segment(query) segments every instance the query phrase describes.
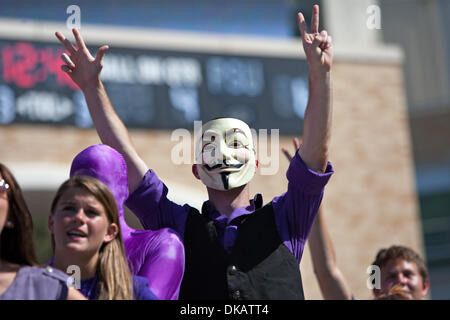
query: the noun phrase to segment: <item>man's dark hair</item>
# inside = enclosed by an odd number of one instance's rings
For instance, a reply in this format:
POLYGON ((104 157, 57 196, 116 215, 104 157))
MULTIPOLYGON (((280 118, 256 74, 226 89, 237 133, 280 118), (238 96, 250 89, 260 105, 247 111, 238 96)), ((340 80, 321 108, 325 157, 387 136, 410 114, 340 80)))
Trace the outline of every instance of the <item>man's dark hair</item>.
POLYGON ((377 254, 375 260, 371 265, 376 265, 381 269, 389 260, 403 259, 409 262, 414 262, 417 266, 419 272, 424 282, 428 280, 428 272, 424 260, 416 252, 409 248, 403 246, 393 245, 392 247, 386 248, 381 249, 377 254))

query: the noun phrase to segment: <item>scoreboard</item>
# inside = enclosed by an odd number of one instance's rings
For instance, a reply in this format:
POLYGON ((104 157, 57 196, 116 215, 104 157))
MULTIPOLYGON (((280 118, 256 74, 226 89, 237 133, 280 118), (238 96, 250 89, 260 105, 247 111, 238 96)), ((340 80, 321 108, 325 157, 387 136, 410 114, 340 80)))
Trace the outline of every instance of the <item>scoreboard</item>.
MULTIPOLYGON (((236 117, 246 122, 254 129, 279 129, 280 134, 301 134, 302 122, 308 98, 308 66, 304 59, 250 55, 222 54, 202 52, 132 48, 111 46, 106 54, 101 77, 112 103, 119 116, 129 128, 169 129, 184 128, 192 130, 194 120, 207 121, 216 117, 236 117)), ((60 68, 62 64, 60 57, 65 50, 59 43, 21 40, 0 40, 0 125, 19 123, 74 126, 82 128, 93 127, 82 92, 60 68)), ((91 47, 91 52, 94 56, 96 48, 91 47)))

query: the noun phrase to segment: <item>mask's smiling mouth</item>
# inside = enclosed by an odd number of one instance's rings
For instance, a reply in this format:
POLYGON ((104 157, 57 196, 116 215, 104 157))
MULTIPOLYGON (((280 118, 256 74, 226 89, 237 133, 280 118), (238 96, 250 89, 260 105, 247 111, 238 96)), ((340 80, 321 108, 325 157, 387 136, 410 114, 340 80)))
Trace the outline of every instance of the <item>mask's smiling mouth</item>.
POLYGON ((217 171, 228 171, 232 172, 233 171, 237 171, 245 164, 241 163, 238 163, 240 164, 227 165, 229 164, 219 164, 212 166, 212 167, 206 164, 204 165, 205 167, 208 171, 212 171, 218 169, 217 171))

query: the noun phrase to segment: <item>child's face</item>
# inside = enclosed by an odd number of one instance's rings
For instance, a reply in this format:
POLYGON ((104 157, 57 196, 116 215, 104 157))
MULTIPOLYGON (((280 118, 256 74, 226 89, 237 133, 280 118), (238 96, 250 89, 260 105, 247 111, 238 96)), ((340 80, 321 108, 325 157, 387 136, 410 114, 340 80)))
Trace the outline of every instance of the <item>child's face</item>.
POLYGON ((424 280, 420 274, 416 263, 412 261, 408 261, 400 258, 389 260, 381 269, 381 291, 388 292, 394 285, 400 285, 405 292, 406 293, 411 296, 411 299, 422 299, 427 294, 429 286, 428 282, 424 282, 424 280))
POLYGON ((74 187, 69 189, 62 195, 57 204, 53 213, 49 219, 49 226, 50 232, 54 235, 55 245, 55 255, 60 254, 69 254, 80 253, 86 256, 91 256, 97 254, 103 244, 114 239, 115 235, 114 229, 114 224, 109 222, 104 206, 93 195, 82 189, 74 187))

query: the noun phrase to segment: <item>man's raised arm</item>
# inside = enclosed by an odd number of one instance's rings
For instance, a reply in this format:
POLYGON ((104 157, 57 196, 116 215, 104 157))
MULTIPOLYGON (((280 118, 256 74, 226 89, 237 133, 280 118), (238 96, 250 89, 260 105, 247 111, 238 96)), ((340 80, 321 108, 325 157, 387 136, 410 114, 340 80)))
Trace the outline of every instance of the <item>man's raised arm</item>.
POLYGON ((333 57, 333 49, 331 43, 331 38, 325 30, 319 33, 319 5, 314 5, 311 23, 311 33, 308 32, 308 28, 302 13, 298 12, 298 21, 304 50, 309 67, 309 96, 307 108, 305 112, 303 131, 303 142, 298 152, 301 157, 309 169, 319 173, 324 173, 326 169, 328 158, 328 149, 330 141, 331 129, 332 108, 331 93, 331 69, 333 57))
POLYGON ((128 169, 128 176, 130 192, 134 191, 141 181, 148 169, 148 167, 138 155, 132 142, 127 129, 114 110, 108 97, 105 89, 100 79, 100 75, 103 65, 103 57, 108 48, 106 45, 99 48, 95 57, 92 56, 85 44, 81 35, 78 30, 72 29, 78 48, 74 47, 70 41, 63 36, 60 32, 56 32, 56 36, 70 54, 70 56, 64 53, 61 58, 65 64, 61 67, 81 89, 84 95, 92 118, 98 134, 102 142, 112 147, 122 154, 126 161, 128 169))

